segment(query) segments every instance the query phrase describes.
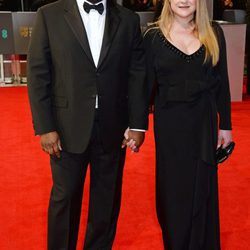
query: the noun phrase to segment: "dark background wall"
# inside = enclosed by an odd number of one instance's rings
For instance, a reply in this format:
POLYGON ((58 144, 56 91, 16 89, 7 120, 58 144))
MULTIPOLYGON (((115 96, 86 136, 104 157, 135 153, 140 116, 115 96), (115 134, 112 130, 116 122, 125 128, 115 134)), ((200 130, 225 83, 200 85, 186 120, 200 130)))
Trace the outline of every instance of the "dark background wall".
MULTIPOLYGON (((21 11, 22 9, 22 7, 21 0, 0 0, 0 11, 21 11)), ((46 4, 57 1, 58 0, 23 0, 23 5, 24 11, 35 11, 40 7, 46 4)))
POLYGON ((0 0, 0 11, 17 11, 21 10, 21 1, 17 0, 0 0))

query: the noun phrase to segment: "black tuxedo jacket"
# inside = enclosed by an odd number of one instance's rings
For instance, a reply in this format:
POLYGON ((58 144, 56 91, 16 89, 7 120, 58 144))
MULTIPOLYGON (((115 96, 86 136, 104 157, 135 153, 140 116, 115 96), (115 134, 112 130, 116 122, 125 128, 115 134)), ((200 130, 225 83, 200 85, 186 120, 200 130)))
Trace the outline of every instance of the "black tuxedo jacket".
POLYGON ((62 144, 64 150, 75 153, 83 152, 88 145, 93 125, 95 109, 95 95, 99 95, 99 104, 98 113, 103 146, 108 150, 116 146, 120 146, 123 138, 123 133, 127 127, 141 129, 147 129, 147 99, 145 85, 145 70, 144 53, 138 15, 118 5, 108 2, 107 7, 106 20, 102 47, 98 67, 94 64, 84 26, 75 0, 59 0, 59 1, 45 6, 39 9, 33 31, 28 54, 28 89, 35 133, 40 135, 48 132, 55 131, 59 133, 62 144))

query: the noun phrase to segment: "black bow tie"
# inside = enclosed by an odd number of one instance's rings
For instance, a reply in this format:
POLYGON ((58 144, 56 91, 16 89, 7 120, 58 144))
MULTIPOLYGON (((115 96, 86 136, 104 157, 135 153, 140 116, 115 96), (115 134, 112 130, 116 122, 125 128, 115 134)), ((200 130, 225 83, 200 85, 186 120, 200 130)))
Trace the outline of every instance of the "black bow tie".
POLYGON ((91 9, 97 10, 101 16, 102 12, 103 14, 104 8, 104 7, 102 3, 95 5, 89 4, 86 2, 84 2, 83 7, 86 12, 89 13, 91 9))

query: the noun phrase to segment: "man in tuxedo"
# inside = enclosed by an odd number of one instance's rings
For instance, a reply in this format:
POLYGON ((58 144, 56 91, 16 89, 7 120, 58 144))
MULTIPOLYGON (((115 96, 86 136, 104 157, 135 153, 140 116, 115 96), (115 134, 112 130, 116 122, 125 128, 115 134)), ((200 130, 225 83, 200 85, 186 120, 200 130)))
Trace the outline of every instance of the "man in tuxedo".
POLYGON ((50 155, 50 159, 53 183, 49 205, 48 218, 48 250, 71 250, 76 249, 84 181, 88 164, 90 164, 90 191, 89 210, 84 249, 89 250, 111 250, 115 234, 120 205, 123 166, 125 159, 125 144, 129 145, 136 152, 144 141, 144 132, 147 128, 147 101, 145 83, 145 71, 144 54, 140 29, 139 17, 131 11, 108 0, 60 0, 54 3, 42 7, 38 10, 28 54, 28 89, 35 133, 40 136, 41 148, 50 155))

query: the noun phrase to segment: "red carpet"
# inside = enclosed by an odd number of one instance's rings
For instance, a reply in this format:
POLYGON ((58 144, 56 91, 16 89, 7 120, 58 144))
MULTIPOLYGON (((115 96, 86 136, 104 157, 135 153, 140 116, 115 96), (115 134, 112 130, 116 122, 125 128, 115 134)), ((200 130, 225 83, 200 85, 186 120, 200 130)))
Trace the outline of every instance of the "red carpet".
MULTIPOLYGON (((39 138, 34 137, 32 128, 26 87, 18 88, 0 88, 0 100, 1 104, 0 119, 0 240, 0 250, 46 250, 46 217, 51 181, 48 157, 39 148, 39 138)), ((162 250, 161 234, 157 221, 155 212, 154 175, 154 149, 152 127, 152 122, 144 145, 139 155, 128 152, 124 176, 123 200, 116 238, 113 250, 162 250)), ((250 250, 250 154, 250 100, 240 103, 232 103, 233 111, 234 139, 237 144, 234 154, 227 162, 220 166, 219 178, 220 182, 221 237, 222 245, 222 250, 250 250)), ((84 197, 83 213, 79 238, 78 250, 82 250, 82 244, 87 211, 88 191, 88 185, 86 185, 84 197)))

